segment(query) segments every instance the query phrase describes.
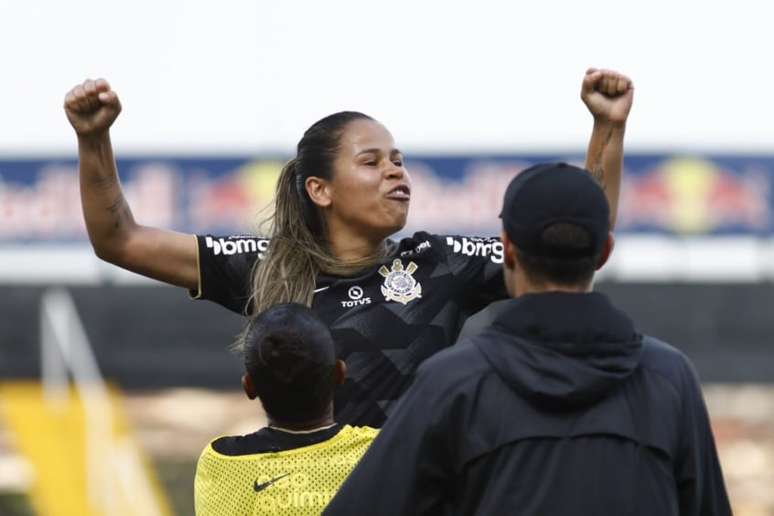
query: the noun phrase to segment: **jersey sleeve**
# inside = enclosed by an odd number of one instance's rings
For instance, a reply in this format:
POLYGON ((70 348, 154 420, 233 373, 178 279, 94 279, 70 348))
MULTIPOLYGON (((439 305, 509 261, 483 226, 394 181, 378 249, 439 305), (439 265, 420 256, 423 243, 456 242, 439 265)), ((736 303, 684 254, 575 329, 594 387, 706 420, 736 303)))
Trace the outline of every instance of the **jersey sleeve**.
POLYGON ((256 260, 261 260, 268 249, 269 239, 247 236, 237 236, 219 237, 208 235, 197 235, 199 275, 198 289, 189 292, 193 299, 206 299, 217 303, 237 313, 246 314, 248 310, 248 301, 250 296, 252 271, 256 260))
POLYGON ((502 241, 496 237, 477 237, 453 235, 436 235, 442 244, 450 270, 459 284, 466 305, 472 312, 477 311, 494 301, 508 297, 503 278, 502 267, 504 253, 502 241))

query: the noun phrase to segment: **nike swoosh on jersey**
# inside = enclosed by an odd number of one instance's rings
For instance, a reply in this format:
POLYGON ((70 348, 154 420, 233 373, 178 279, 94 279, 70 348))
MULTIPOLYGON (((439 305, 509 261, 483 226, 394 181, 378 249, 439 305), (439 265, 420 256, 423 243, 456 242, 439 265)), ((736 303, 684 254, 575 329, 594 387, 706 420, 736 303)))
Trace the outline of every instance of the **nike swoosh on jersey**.
POLYGON ((255 479, 253 487, 255 492, 259 492, 267 488, 284 477, 288 476, 288 474, 285 474, 270 480, 264 483, 260 484, 255 479))
POLYGON ((326 286, 314 290, 313 292, 316 293, 323 291, 329 288, 330 288, 330 286, 326 286))

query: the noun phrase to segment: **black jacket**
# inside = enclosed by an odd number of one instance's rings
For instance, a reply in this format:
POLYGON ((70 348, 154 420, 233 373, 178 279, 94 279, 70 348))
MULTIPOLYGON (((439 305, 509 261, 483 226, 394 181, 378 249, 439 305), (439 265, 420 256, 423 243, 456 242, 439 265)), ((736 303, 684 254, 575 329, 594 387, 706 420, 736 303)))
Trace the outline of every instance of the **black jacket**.
POLYGON ((702 395, 694 370, 685 356, 665 343, 637 334, 630 319, 612 306, 603 294, 531 294, 509 301, 509 305, 488 329, 427 360, 419 369, 417 378, 371 447, 324 514, 391 515, 415 514, 626 515, 723 515, 731 513, 702 395))

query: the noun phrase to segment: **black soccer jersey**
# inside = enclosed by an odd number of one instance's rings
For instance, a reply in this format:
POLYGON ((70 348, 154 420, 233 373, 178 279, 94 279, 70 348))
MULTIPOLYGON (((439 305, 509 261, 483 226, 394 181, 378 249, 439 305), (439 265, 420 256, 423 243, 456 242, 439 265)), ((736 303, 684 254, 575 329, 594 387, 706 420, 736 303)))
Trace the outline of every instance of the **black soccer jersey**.
MULTIPOLYGON (((411 237, 390 243, 390 253, 378 264, 353 277, 318 276, 312 309, 330 328, 340 356, 347 364, 347 382, 337 390, 335 402, 336 420, 343 424, 381 427, 394 403, 408 387, 419 364, 428 357, 454 343, 465 319, 491 302, 507 296, 501 270, 503 247, 499 239, 461 236, 444 236, 418 232, 411 237)), ((246 313, 251 285, 251 272, 256 259, 262 259, 269 246, 269 240, 250 236, 213 237, 199 236, 200 289, 194 297, 213 301, 239 313, 246 313)))

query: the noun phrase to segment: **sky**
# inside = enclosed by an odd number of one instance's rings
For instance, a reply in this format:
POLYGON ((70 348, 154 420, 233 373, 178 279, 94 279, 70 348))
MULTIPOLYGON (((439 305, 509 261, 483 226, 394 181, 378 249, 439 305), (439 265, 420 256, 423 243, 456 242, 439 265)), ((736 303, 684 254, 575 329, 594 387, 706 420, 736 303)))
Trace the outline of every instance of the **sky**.
POLYGON ((579 97, 581 77, 588 66, 612 68, 628 74, 635 83, 635 102, 627 129, 627 151, 773 152, 774 70, 769 61, 774 38, 770 25, 774 8, 770 2, 626 1, 557 2, 433 1, 211 1, 0 1, 0 46, 3 50, 3 76, 0 82, 0 157, 75 153, 75 141, 61 109, 66 90, 86 78, 107 77, 123 101, 123 111, 112 132, 114 145, 124 153, 290 153, 305 129, 322 116, 343 109, 360 109, 388 125, 401 149, 422 153, 521 152, 584 149, 592 122, 579 97))

